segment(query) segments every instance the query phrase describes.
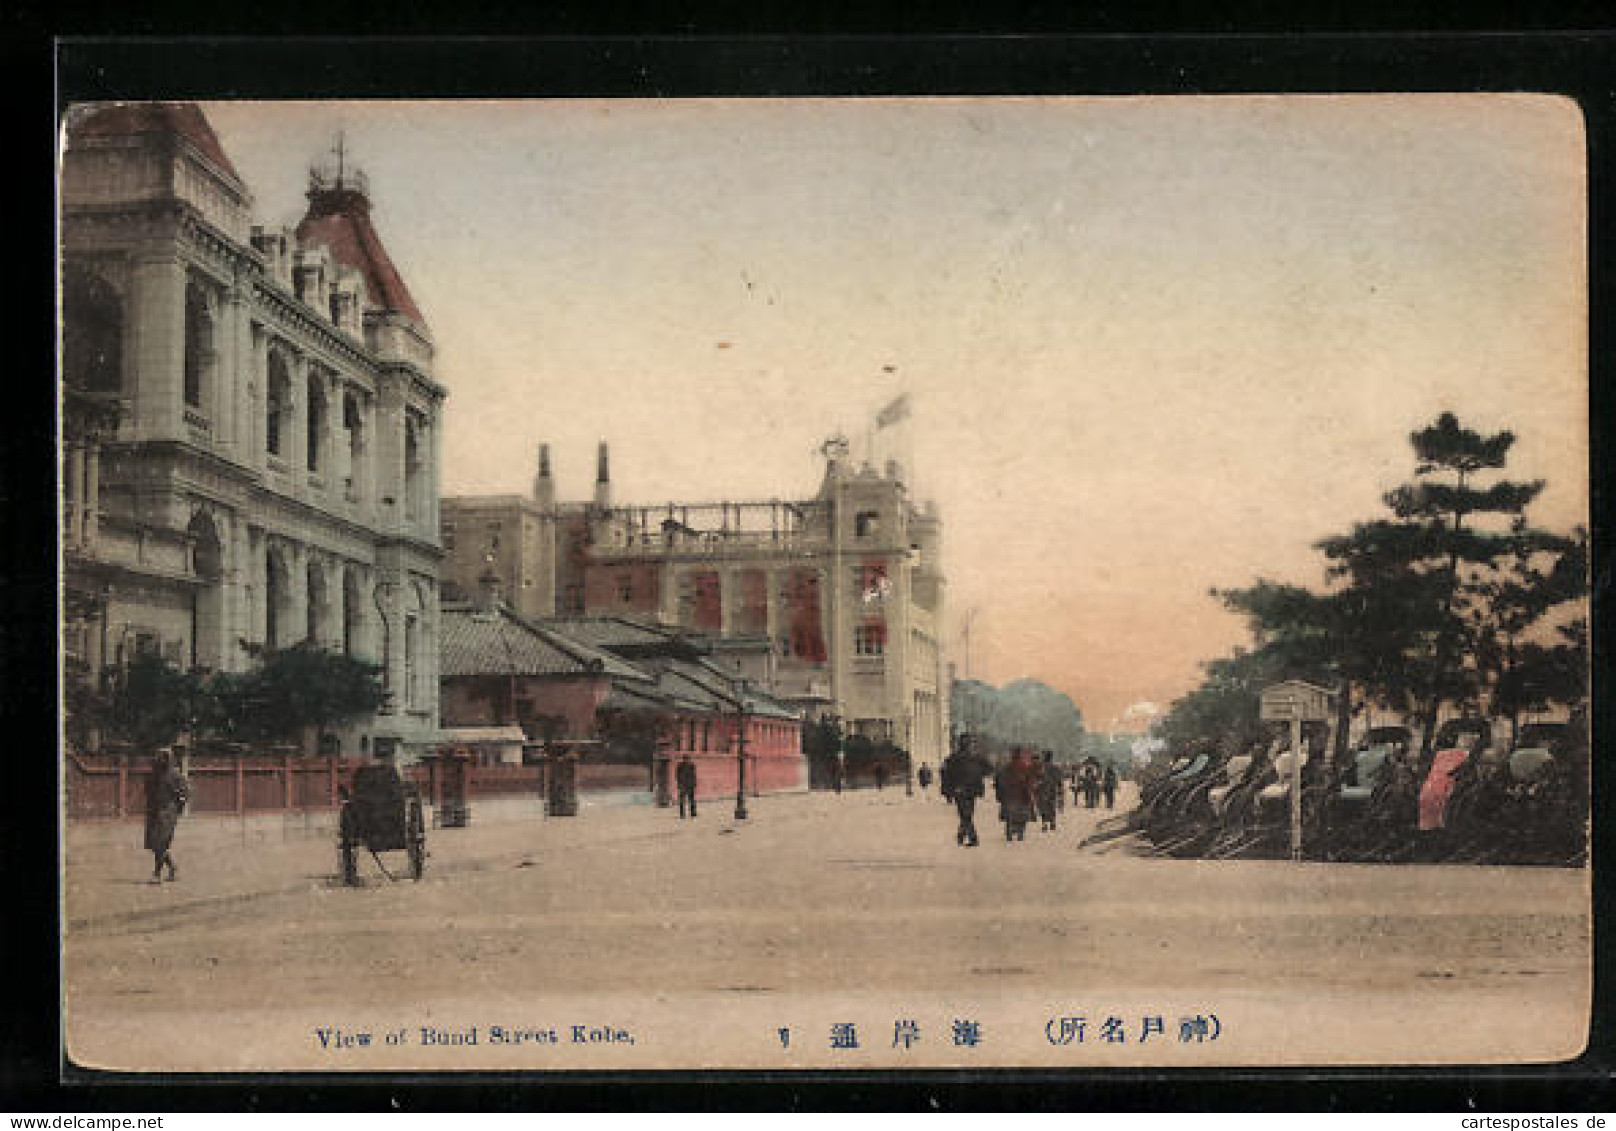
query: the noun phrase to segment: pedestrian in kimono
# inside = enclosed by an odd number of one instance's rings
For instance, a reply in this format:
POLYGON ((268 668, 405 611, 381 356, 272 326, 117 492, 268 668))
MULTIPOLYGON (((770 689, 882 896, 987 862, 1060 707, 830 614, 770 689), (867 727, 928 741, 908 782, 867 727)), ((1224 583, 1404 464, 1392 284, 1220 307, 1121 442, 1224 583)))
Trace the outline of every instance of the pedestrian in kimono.
POLYGON ((1025 829, 1034 812, 1039 771, 1021 750, 1017 750, 1001 772, 997 780, 1000 808, 1000 818, 1004 822, 1007 842, 1025 839, 1025 829))
POLYGON ((1109 810, 1114 808, 1115 797, 1119 784, 1119 777, 1113 764, 1108 763, 1105 769, 1102 781, 1102 789, 1104 794, 1105 808, 1109 810))
POLYGON ((1045 750, 1037 786, 1037 807, 1041 822, 1041 831, 1056 831, 1058 812, 1063 791, 1060 770, 1053 762, 1053 752, 1045 750))
POLYGON ((153 853, 153 883, 161 884, 165 867, 168 881, 176 880, 176 868, 170 849, 178 820, 188 801, 189 785, 173 764, 169 750, 161 750, 154 756, 146 786, 146 808, 144 838, 145 848, 153 853))

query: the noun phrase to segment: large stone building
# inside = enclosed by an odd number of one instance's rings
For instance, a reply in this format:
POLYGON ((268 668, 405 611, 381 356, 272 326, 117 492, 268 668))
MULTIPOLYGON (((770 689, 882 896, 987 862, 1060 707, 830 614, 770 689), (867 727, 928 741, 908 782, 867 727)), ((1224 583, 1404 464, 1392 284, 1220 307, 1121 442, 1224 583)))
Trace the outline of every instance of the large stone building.
POLYGON ((831 444, 820 489, 811 499, 614 505, 605 445, 601 445, 592 500, 558 505, 547 447, 540 447, 538 473, 531 496, 450 497, 443 500, 445 581, 470 594, 491 566, 516 610, 529 617, 627 614, 716 636, 715 659, 762 682, 813 716, 835 714, 854 732, 890 740, 910 751, 916 763, 945 756, 949 731, 947 686, 941 643, 944 585, 941 563, 941 522, 933 506, 912 502, 899 465, 890 462, 884 471, 848 460, 845 445, 831 444))
POLYGON ((433 375, 434 346, 427 324, 372 226, 367 182, 341 153, 310 171, 307 212, 294 231, 254 226, 251 196, 200 109, 187 103, 82 107, 70 115, 61 178, 66 644, 69 657, 98 675, 142 651, 154 651, 187 668, 245 671, 260 647, 280 648, 306 640, 381 663, 390 699, 383 711, 339 735, 345 754, 430 742, 437 725, 440 412, 446 392, 433 375))

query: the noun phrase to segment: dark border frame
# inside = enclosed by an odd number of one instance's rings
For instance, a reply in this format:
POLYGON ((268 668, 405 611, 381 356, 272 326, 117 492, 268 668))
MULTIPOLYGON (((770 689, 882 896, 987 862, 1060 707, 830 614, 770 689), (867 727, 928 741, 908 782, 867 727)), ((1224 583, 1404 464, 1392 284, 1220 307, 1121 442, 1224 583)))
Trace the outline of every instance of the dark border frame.
MULTIPOLYGON (((1229 34, 1208 20, 1205 34, 1118 35, 1101 14, 1099 35, 689 35, 690 24, 665 25, 662 36, 503 38, 63 38, 51 44, 56 88, 49 115, 26 115, 26 152, 37 144, 54 159, 56 116, 66 102, 102 98, 378 98, 1277 93, 1387 91, 1533 91, 1562 94, 1579 102, 1587 123, 1590 199, 1590 395, 1595 625, 1608 624, 1610 505, 1610 200, 1612 128, 1616 115, 1616 38, 1598 31, 1290 34, 1271 15, 1262 34, 1229 34)), ((12 898, 9 905, 26 926, 0 931, 0 950, 13 976, 5 992, 25 997, 0 1015, 0 1094, 6 1105, 45 1110, 389 1108, 498 1110, 552 1106, 591 1110, 776 1108, 820 1110, 932 1108, 1110 1109, 1555 1110, 1604 1106, 1613 1092, 1609 956, 1610 896, 1595 886, 1595 1017, 1588 1052, 1572 1064, 1513 1068, 1057 1071, 501 1073, 134 1077, 67 1069, 66 1087, 58 1079, 56 997, 58 962, 53 900, 12 898)), ((19 382, 29 410, 13 418, 0 446, 11 523, 0 603, 5 645, 0 717, 12 739, 13 792, 2 800, 20 845, 55 842, 55 766, 41 753, 55 746, 54 689, 55 504, 52 388, 31 377, 19 382)), ((1595 636, 1595 749, 1612 735, 1609 645, 1595 636)), ((1608 860, 1612 783, 1595 775, 1596 875, 1608 860)), ((32 296, 46 315, 42 374, 54 371, 54 298, 43 285, 32 296)), ((56 892, 55 860, 38 853, 28 876, 56 892)), ((54 223, 29 228, 54 272, 54 223)), ((424 23, 424 10, 392 15, 407 30, 424 23)), ((53 219, 53 176, 46 173, 46 215, 53 219)))

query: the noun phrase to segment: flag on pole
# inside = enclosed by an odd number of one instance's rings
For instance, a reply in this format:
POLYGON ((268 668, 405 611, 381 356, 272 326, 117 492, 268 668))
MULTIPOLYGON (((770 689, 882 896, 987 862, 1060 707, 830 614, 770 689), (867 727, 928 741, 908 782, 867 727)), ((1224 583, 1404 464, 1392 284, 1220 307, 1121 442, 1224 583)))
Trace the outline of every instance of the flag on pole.
POLYGON ((906 392, 899 395, 878 413, 876 417, 876 429, 885 428, 898 423, 908 418, 910 414, 910 405, 909 394, 906 392))

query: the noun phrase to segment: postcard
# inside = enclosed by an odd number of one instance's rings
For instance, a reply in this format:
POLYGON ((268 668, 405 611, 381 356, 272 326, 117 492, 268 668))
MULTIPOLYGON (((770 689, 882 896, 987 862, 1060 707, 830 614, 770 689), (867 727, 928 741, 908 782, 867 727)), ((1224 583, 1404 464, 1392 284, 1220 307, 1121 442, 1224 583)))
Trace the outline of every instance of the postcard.
POLYGON ((1358 1066, 1559 1063, 1582 1054, 1591 1018, 1587 185, 1583 119, 1574 101, 1543 94, 99 102, 67 105, 59 132, 63 1046, 69 1065, 111 1073, 1358 1066))

